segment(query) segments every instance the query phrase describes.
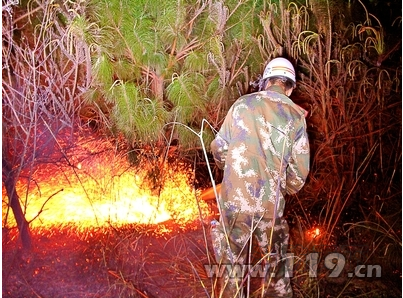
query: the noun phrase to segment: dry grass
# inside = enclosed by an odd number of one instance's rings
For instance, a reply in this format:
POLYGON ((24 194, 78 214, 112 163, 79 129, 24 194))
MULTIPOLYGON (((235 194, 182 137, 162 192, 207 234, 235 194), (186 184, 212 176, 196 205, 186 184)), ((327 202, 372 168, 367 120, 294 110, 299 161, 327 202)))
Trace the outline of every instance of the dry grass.
POLYGON ((137 226, 128 226, 124 228, 109 228, 77 230, 73 227, 57 228, 42 230, 34 230, 35 247, 32 253, 26 255, 18 249, 18 238, 14 230, 3 236, 3 297, 171 297, 206 297, 204 286, 208 287, 209 279, 203 278, 203 285, 199 277, 203 277, 202 267, 207 261, 202 233, 198 230, 179 231, 162 236, 159 232, 154 234, 153 227, 137 226))
MULTIPOLYGON (((129 226, 125 227, 78 230, 73 227, 38 229, 34 231, 35 248, 32 253, 26 254, 18 248, 18 237, 15 231, 3 232, 3 297, 214 297, 212 285, 216 282, 215 278, 209 278, 204 268, 211 258, 212 250, 209 242, 207 251, 200 223, 196 222, 193 229, 163 235, 155 233, 152 226, 129 226)), ((293 281, 294 297, 399 297, 401 293, 398 287, 400 277, 393 279, 382 266, 382 278, 347 278, 346 270, 353 270, 355 265, 365 258, 364 247, 338 245, 337 248, 324 247, 320 241, 313 241, 306 244, 304 252, 294 240, 295 260, 294 264, 293 281), (346 265, 342 274, 336 278, 328 278, 330 270, 319 263, 318 273, 317 277, 309 277, 307 252, 318 251, 321 261, 326 254, 337 251, 346 256, 346 265)), ((256 293, 248 297, 259 297, 256 293)))

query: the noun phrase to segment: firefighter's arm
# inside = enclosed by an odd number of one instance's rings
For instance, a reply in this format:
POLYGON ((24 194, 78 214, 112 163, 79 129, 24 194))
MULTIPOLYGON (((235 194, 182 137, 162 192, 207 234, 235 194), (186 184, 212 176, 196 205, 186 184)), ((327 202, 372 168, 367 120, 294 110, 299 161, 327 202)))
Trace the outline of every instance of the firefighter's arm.
POLYGON ((292 155, 289 162, 287 169, 286 177, 286 190, 287 194, 294 194, 298 192, 304 185, 309 172, 309 164, 310 162, 308 137, 306 132, 305 125, 297 132, 297 136, 292 148, 292 155))

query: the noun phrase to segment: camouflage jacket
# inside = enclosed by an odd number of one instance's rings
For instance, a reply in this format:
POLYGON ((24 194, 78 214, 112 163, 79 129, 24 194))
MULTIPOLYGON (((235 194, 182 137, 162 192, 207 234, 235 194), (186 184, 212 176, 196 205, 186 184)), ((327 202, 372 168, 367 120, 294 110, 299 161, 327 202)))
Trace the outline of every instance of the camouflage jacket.
POLYGON ((304 111, 282 92, 281 88, 277 86, 271 86, 268 90, 242 96, 231 107, 219 131, 211 144, 211 150, 217 165, 224 169, 224 173, 219 201, 222 209, 233 212, 254 213, 269 212, 274 218, 283 216, 285 202, 284 195, 297 193, 303 186, 309 171, 309 147, 304 111))

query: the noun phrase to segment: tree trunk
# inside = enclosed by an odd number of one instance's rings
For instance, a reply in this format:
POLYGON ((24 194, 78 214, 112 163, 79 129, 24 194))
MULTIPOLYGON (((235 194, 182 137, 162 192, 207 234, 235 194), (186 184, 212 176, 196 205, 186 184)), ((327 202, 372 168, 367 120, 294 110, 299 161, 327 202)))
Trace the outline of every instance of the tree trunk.
POLYGON ((13 172, 9 163, 4 159, 2 159, 3 180, 6 190, 7 195, 9 199, 9 204, 13 212, 14 216, 16 220, 22 243, 23 248, 29 250, 32 248, 32 240, 30 232, 28 223, 22 210, 20 202, 19 197, 16 191, 16 180, 13 172))

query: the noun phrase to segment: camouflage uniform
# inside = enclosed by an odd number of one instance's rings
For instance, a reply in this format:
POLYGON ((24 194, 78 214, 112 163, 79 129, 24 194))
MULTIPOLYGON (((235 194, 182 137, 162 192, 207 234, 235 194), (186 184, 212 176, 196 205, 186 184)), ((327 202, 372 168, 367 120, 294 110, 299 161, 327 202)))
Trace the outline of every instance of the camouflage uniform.
MULTIPOLYGON (((254 236, 264 256, 263 261, 272 265, 273 274, 268 274, 265 281, 269 297, 292 297, 292 292, 289 278, 285 276, 285 257, 288 241, 288 226, 283 217, 285 202, 284 195, 297 193, 304 184, 309 171, 309 149, 304 110, 295 104, 284 94, 279 86, 271 86, 268 90, 242 96, 231 107, 218 134, 211 144, 211 149, 217 165, 224 169, 224 173, 219 200, 220 208, 222 212, 220 222, 211 234, 218 264, 248 264, 248 241, 254 236)), ((231 278, 231 274, 227 274, 223 279, 223 297, 234 297, 241 294, 242 275, 231 278)))

